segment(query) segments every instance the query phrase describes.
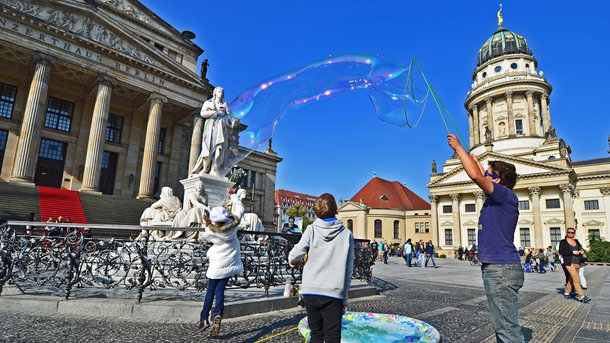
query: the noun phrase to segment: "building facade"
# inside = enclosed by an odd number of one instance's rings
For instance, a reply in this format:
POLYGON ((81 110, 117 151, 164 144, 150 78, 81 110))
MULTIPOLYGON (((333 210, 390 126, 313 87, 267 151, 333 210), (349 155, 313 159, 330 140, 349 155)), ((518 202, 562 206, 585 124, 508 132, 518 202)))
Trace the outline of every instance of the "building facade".
MULTIPOLYGON (((472 153, 478 155, 484 166, 491 160, 501 160, 515 164, 519 177, 514 190, 519 199, 520 214, 515 235, 515 245, 527 248, 542 248, 556 245, 564 236, 568 227, 577 228, 577 237, 586 247, 588 235, 602 236, 607 240, 610 236, 610 158, 581 161, 572 161, 570 145, 557 136, 551 122, 550 99, 552 88, 541 72, 537 72, 538 63, 524 37, 501 26, 499 21, 498 28, 479 50, 477 66, 473 75, 472 87, 465 102, 469 125, 469 143, 472 153)), ((429 184, 432 218, 432 225, 438 233, 439 246, 448 250, 477 243, 477 228, 479 212, 486 196, 466 175, 457 156, 453 156, 444 163, 442 172, 438 173, 434 170, 429 184)))
MULTIPOLYGON (((180 196, 183 188, 178 181, 185 178, 198 155, 201 142, 199 112, 203 101, 211 97, 213 87, 203 75, 197 75, 198 58, 204 51, 191 41, 195 34, 188 31, 179 32, 137 1, 81 0, 48 1, 0 0, 0 171, 0 178, 7 181, 141 199, 153 199, 161 187, 170 186, 180 196)), ((272 223, 276 165, 280 160, 275 153, 255 152, 241 163, 248 172, 251 207, 267 223, 272 223)))
MULTIPOLYGON (((423 239, 426 243, 430 240, 435 240, 436 234, 431 224, 431 211, 430 204, 403 185, 396 181, 389 181, 375 176, 349 200, 339 205, 338 216, 343 222, 346 227, 352 231, 355 238, 379 241, 387 241, 390 246, 402 246, 410 238, 415 242, 423 239)), ((444 252, 437 250, 440 255, 444 252)))
POLYGON ((274 213, 274 225, 278 232, 281 232, 282 216, 286 215, 286 210, 287 210, 293 207, 297 204, 306 209, 306 217, 313 222, 316 218, 313 208, 314 204, 318 197, 318 196, 295 192, 283 189, 279 189, 274 191, 274 204, 275 208, 274 213))

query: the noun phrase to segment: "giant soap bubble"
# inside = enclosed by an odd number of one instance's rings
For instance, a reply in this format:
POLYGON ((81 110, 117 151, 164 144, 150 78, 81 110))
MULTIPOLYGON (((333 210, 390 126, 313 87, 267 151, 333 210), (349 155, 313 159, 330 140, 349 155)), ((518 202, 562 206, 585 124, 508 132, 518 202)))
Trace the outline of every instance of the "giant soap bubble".
POLYGON ((366 91, 373 105, 375 115, 381 120, 396 126, 414 128, 419 122, 425 110, 428 98, 432 96, 442 114, 444 107, 413 58, 408 68, 391 56, 376 53, 330 55, 301 68, 292 70, 263 81, 240 94, 229 106, 235 117, 240 119, 241 123, 247 126, 239 135, 239 154, 232 154, 229 159, 225 173, 234 165, 271 138, 280 119, 290 110, 344 92, 362 89, 366 91))

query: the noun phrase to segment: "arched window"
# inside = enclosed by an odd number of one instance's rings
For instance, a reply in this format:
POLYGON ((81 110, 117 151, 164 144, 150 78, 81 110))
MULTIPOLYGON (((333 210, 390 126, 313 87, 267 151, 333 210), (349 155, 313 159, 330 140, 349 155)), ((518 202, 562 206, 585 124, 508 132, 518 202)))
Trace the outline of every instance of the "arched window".
POLYGON ((352 231, 353 233, 353 220, 351 219, 350 218, 347 222, 347 226, 348 230, 352 231))
POLYGON ((393 230, 393 238, 395 239, 399 239, 399 221, 397 220, 394 221, 393 230))
POLYGON ((380 219, 376 219, 374 222, 374 237, 377 238, 382 238, 382 222, 380 219))

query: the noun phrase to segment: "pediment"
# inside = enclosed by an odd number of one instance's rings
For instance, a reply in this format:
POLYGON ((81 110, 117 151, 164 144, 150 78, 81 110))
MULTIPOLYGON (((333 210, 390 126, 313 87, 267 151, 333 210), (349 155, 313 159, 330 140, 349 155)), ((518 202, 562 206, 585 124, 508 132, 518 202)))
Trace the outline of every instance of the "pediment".
POLYGON ((159 31, 168 38, 180 43, 184 41, 180 34, 138 2, 104 0, 96 2, 99 6, 92 4, 94 0, 77 0, 69 2, 49 2, 39 3, 21 0, 0 0, 0 3, 14 11, 28 17, 33 17, 41 22, 40 28, 46 27, 62 39, 68 39, 91 46, 96 46, 102 50, 124 57, 137 63, 153 67, 158 70, 182 74, 186 78, 193 78, 193 72, 187 72, 185 67, 158 50, 144 38, 141 32, 159 31))
POLYGON ((593 220, 589 220, 583 223, 582 222, 583 227, 601 227, 605 226, 605 223, 603 222, 592 219, 593 220))
MULTIPOLYGON (((483 165, 487 167, 488 161, 500 160, 514 164, 520 179, 526 178, 530 176, 552 175, 569 173, 571 169, 565 168, 539 161, 530 160, 518 157, 491 152, 486 152, 478 157, 483 165)), ((436 188, 440 187, 471 183, 471 180, 464 170, 461 164, 457 160, 458 166, 445 173, 433 181, 427 184, 427 188, 436 188)))
POLYGON ((549 225, 557 225, 564 224, 565 222, 562 218, 558 218, 554 217, 549 219, 545 221, 544 220, 544 224, 549 225))
POLYGON ((531 225, 533 224, 533 221, 529 219, 524 218, 520 218, 518 221, 519 226, 520 225, 526 225, 524 226, 531 225))
POLYGON ((453 225, 453 222, 449 221, 445 221, 441 223, 440 222, 440 227, 448 227, 453 225))
POLYGON ((478 224, 478 222, 473 220, 469 220, 465 222, 463 222, 464 227, 465 226, 477 226, 478 224))
POLYGON ((367 206, 363 204, 351 201, 346 201, 346 202, 338 207, 338 211, 343 212, 361 211, 365 211, 367 208, 367 206))

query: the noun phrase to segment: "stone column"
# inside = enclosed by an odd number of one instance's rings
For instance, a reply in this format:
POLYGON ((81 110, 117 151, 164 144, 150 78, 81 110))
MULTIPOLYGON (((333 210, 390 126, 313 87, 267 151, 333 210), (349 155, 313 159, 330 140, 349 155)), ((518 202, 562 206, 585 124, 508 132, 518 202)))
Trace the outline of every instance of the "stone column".
POLYGON ((474 127, 472 111, 472 106, 470 107, 467 113, 469 129, 469 133, 470 137, 469 142, 470 147, 474 147, 474 136, 473 131, 474 133, 474 127))
MULTIPOLYGON (((437 210, 439 196, 430 194, 429 198, 431 205, 431 221, 430 226, 432 237, 436 237, 436 241, 440 244, 441 240, 440 233, 440 229, 438 226, 438 208, 437 210)), ((444 242, 444 239, 441 241, 444 242)))
POLYGON ((534 239, 532 243, 532 247, 536 247, 542 245, 542 225, 541 218, 540 201, 541 187, 536 186, 527 188, 530 193, 532 205, 533 219, 533 237, 534 239))
POLYGON ((189 174, 194 167, 201 151, 202 144, 203 126, 204 121, 198 111, 193 114, 194 118, 190 152, 188 170, 189 174))
MULTIPOLYGON (((603 205, 606 209, 610 208, 610 187, 602 187, 601 189, 600 187, 600 192, 603 198, 602 199, 603 205)), ((605 226, 605 227, 599 229, 605 229, 605 234, 604 232, 600 232, 601 236, 604 237, 609 237, 610 233, 610 229, 607 224, 605 226)), ((605 223, 606 223, 610 223, 610 211, 605 210, 605 223)))
POLYGON ((541 96, 541 103, 543 119, 543 125, 544 131, 543 129, 543 134, 547 132, 551 127, 551 123, 549 110, 548 105, 548 94, 544 92, 541 96))
POLYGON ((23 117, 15 159, 15 162, 10 180, 18 182, 33 182, 38 154, 40 146, 40 138, 42 124, 44 119, 45 107, 48 91, 48 86, 51 70, 57 61, 54 57, 40 53, 34 54, 35 70, 31 82, 23 117))
POLYGON ((493 99, 490 97, 485 99, 486 103, 487 113, 487 125, 489 129, 491 132, 491 140, 493 141, 495 137, 494 131, 495 133, 495 131, 493 123, 493 111, 492 107, 493 103, 493 99))
POLYGON ((529 132, 529 136, 537 136, 538 134, 536 127, 536 116, 534 112, 533 97, 534 92, 532 91, 527 91, 526 94, 528 106, 528 110, 529 132))
POLYGON ((95 104, 94 106, 87 148, 87 153, 85 161, 82 183, 80 191, 89 192, 99 192, 99 180, 101 172, 104 145, 110 106, 112 89, 118 84, 117 80, 106 75, 99 75, 97 80, 98 86, 95 104))
POLYGON ((461 236, 462 232, 460 214, 460 209, 459 204, 460 194, 450 194, 452 201, 453 223, 454 227, 456 227, 457 231, 456 238, 454 241, 454 246, 458 246, 458 247, 462 245, 462 241, 461 236))
POLYGON ((482 191, 475 191, 473 193, 475 197, 477 210, 479 212, 481 211, 483 204, 486 198, 486 196, 484 192, 482 191))
POLYGON ((479 117, 478 106, 476 105, 471 106, 471 107, 473 115, 473 130, 472 134, 474 137, 474 145, 472 146, 478 145, 481 143, 480 136, 480 128, 479 117))
POLYGON ((167 103, 168 99, 160 94, 153 93, 150 97, 150 101, 149 118, 147 126, 140 182, 137 199, 153 199, 154 197, 153 191, 158 147, 163 104, 167 103))
POLYGON ((572 194, 575 188, 570 184, 564 184, 560 186, 563 194, 564 208, 565 222, 566 228, 570 227, 575 228, 575 214, 573 208, 572 194))
POLYGON ((509 138, 517 136, 516 135, 515 121, 514 117, 513 106, 512 92, 507 92, 505 93, 507 105, 507 110, 508 132, 509 138))

